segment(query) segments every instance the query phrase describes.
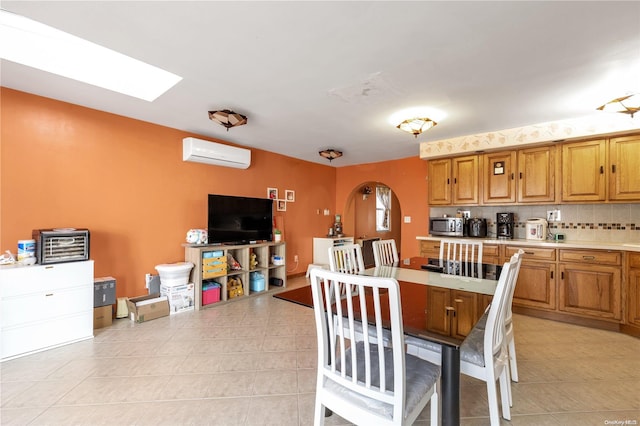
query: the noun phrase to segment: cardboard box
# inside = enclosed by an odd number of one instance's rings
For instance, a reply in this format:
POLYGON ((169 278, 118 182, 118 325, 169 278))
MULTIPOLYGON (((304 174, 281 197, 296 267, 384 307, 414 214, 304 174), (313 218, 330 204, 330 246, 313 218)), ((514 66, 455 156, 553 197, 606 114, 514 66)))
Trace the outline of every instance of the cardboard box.
POLYGON ((171 315, 185 311, 194 310, 195 285, 192 283, 182 285, 171 285, 161 284, 161 290, 160 292, 161 296, 167 296, 171 315))
POLYGON ((105 305, 107 306, 98 307, 94 308, 93 325, 93 330, 98 329, 112 325, 113 315, 112 305, 105 305))
POLYGON ((169 307, 168 298, 165 296, 161 296, 157 294, 152 294, 128 299, 127 304, 131 319, 139 323, 162 317, 169 315, 169 307))
POLYGON ((101 307, 109 305, 112 305, 116 303, 116 282, 115 278, 111 277, 103 277, 99 278, 94 278, 94 307, 101 307))

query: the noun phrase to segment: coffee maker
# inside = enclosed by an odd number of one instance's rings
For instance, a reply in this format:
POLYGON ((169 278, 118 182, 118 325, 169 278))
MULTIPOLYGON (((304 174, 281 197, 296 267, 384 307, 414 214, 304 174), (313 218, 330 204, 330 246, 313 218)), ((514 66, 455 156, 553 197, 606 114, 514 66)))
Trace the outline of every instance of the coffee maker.
POLYGON ((514 217, 514 213, 497 213, 496 224, 497 222, 497 239, 514 239, 514 224, 515 226, 514 217))

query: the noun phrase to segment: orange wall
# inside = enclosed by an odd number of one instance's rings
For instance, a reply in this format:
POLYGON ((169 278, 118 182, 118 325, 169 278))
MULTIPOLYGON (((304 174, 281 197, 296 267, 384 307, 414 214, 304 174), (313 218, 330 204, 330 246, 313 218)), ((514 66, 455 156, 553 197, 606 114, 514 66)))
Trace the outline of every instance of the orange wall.
POLYGON ((398 249, 404 258, 415 256, 419 256, 419 247, 415 236, 428 235, 428 215, 427 192, 427 162, 420 159, 416 152, 416 157, 390 161, 337 168, 336 202, 337 214, 343 212, 353 192, 358 190, 364 182, 374 181, 382 183, 390 187, 397 197, 399 201, 402 216, 411 216, 411 223, 402 223, 401 230, 401 245, 398 249))
POLYGON ((117 279, 117 296, 134 296, 146 293, 144 273, 156 273, 154 265, 184 260, 184 237, 189 228, 207 228, 207 193, 265 197, 267 187, 277 187, 282 197, 286 188, 296 192, 295 202, 287 204, 287 212, 275 212, 283 217, 289 275, 303 273, 312 259, 312 236, 326 235, 326 217, 316 212, 325 208, 335 211, 336 169, 252 148, 252 166, 246 170, 182 162, 182 138, 197 135, 8 89, 2 88, 0 94, 1 119, 0 180, 0 251, 10 250, 15 253, 18 240, 31 238, 32 229, 63 227, 89 228, 91 234, 91 258, 95 260, 95 277, 112 276, 117 279), (296 266, 292 258, 298 254, 301 262, 296 266))

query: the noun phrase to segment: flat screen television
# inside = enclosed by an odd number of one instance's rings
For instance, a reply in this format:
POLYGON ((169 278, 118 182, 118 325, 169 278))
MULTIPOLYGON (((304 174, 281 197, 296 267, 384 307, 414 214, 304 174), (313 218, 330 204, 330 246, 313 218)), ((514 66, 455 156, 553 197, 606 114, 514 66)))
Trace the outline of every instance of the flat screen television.
POLYGON ((265 198, 256 198, 209 194, 208 199, 208 244, 223 243, 248 244, 257 241, 273 241, 273 200, 265 198))

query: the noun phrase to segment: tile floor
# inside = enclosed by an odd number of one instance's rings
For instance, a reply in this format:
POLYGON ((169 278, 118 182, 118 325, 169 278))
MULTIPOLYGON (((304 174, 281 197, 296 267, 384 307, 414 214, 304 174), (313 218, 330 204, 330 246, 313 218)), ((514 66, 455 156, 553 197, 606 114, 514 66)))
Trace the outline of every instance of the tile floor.
MULTIPOLYGON (((197 312, 184 313, 139 324, 124 319, 116 320, 111 327, 97 330, 94 339, 1 363, 1 425, 312 425, 313 418, 316 354, 315 326, 309 309, 263 295, 197 312)), ((638 425, 640 421, 640 340, 620 334, 516 315, 514 319, 519 360, 520 382, 513 385, 512 421, 502 424, 525 425, 638 425)), ((461 396, 462 425, 489 425, 485 383, 463 376, 461 396)), ((289 288, 306 284, 304 277, 289 280, 289 288)), ((330 425, 346 424, 335 414, 325 422, 330 425)), ((427 407, 416 424, 429 424, 427 407)))

